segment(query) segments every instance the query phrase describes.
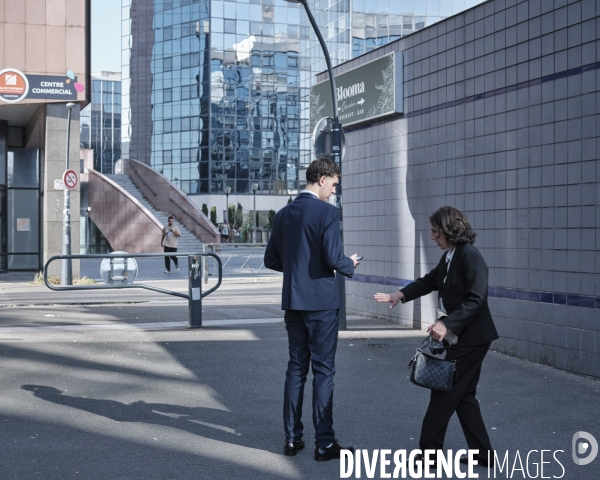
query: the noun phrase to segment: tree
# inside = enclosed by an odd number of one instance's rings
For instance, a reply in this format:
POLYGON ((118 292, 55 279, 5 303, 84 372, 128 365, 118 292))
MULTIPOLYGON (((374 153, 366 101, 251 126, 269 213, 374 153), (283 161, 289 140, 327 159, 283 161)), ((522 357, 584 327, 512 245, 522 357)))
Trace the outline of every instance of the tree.
POLYGON ((227 208, 227 217, 229 224, 234 225, 235 225, 236 221, 236 209, 235 204, 229 204, 227 208))
POLYGON ((217 213, 216 206, 212 206, 210 209, 210 220, 216 227, 217 225, 217 213))
POLYGON ((204 214, 208 217, 209 214, 207 204, 205 203, 202 204, 202 209, 201 209, 204 214))
POLYGON ((235 218, 235 224, 239 226, 242 226, 244 222, 243 215, 243 208, 241 204, 239 203, 238 202, 235 218))
POLYGON ((287 202, 287 204, 290 204, 293 200, 291 196, 290 196, 287 202))
POLYGON ((275 210, 271 209, 268 213, 268 218, 269 228, 272 228, 273 226, 274 218, 276 213, 275 210))

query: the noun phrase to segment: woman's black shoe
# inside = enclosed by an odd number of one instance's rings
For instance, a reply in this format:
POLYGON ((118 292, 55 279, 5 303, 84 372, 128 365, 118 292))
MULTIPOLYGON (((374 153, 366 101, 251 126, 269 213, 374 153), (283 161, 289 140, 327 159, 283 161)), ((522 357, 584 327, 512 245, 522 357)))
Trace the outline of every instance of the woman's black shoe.
POLYGON ((341 450, 348 450, 354 454, 354 447, 342 447, 335 438, 333 444, 328 448, 316 446, 314 455, 315 461, 326 461, 334 459, 339 459, 341 450))
POLYGON ((303 449, 305 445, 304 441, 301 439, 294 441, 286 441, 284 445, 284 455, 289 456, 294 456, 298 453, 296 452, 303 449))

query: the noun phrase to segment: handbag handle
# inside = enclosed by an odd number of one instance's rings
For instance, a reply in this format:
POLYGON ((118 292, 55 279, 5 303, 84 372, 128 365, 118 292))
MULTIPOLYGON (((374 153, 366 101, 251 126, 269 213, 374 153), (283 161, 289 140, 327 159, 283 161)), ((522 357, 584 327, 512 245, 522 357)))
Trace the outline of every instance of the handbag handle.
MULTIPOLYGON (((433 342, 433 338, 431 336, 427 336, 422 342, 420 348, 422 350, 426 348, 431 346, 433 342)), ((450 343, 446 346, 443 341, 441 342, 436 342, 440 345, 435 347, 436 349, 441 350, 445 350, 451 347, 450 343)))

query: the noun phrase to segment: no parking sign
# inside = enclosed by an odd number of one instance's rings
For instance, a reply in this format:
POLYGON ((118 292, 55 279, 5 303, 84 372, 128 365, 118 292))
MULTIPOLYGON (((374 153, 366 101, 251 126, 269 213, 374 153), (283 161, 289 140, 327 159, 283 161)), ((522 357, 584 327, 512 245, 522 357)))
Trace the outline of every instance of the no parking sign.
POLYGON ((78 183, 78 178, 77 174, 74 170, 70 169, 64 172, 63 177, 63 183, 65 187, 71 190, 75 189, 77 187, 78 183))

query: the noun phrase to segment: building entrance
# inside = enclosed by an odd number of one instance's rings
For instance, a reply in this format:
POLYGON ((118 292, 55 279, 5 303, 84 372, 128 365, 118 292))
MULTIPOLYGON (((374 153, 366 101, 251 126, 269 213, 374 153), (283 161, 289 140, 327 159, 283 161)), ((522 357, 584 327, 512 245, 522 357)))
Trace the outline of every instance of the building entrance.
POLYGON ((5 149, 6 154, 1 158, 0 167, 0 233, 1 237, 0 270, 37 270, 41 268, 40 252, 41 246, 40 223, 40 152, 36 149, 5 149))

